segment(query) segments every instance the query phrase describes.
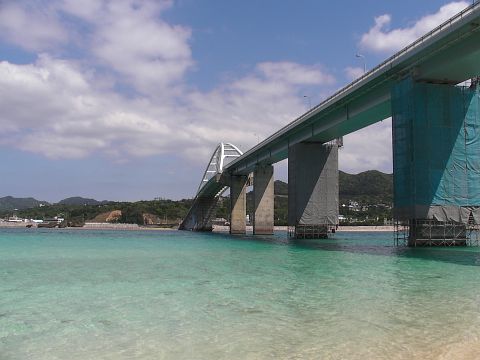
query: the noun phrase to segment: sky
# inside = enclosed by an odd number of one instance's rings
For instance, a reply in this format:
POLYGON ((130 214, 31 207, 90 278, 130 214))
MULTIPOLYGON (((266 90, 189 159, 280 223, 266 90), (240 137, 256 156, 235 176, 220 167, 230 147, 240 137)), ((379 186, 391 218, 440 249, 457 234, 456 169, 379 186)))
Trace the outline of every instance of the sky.
MULTIPOLYGON (((219 142, 230 142, 246 151, 363 73, 363 67, 371 68, 469 5, 470 1, 418 0, 389 1, 247 0, 0 0, 0 196, 32 197, 52 202, 71 196, 91 197, 100 200, 133 201, 158 197, 176 199, 193 197, 211 154, 219 142)), ((346 136, 339 157, 339 169, 352 173, 375 169, 385 172, 392 172, 391 120, 386 120, 346 136)), ((283 161, 275 166, 276 179, 286 180, 287 162, 283 161)))

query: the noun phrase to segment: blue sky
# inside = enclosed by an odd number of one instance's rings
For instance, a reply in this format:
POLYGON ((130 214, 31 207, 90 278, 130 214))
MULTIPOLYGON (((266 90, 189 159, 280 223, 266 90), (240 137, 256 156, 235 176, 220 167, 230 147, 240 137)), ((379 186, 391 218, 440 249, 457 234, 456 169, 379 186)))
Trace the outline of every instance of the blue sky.
MULTIPOLYGON (((362 73, 363 62, 354 55, 361 52, 370 68, 468 5, 467 1, 350 1, 324 2, 309 0, 298 1, 132 0, 34 0, 14 1, 0 1, 0 150, 3 164, 0 185, 0 196, 33 196, 41 200, 56 201, 69 196, 81 196, 112 200, 135 200, 161 197, 178 199, 193 196, 211 152, 219 141, 231 142, 246 151, 260 139, 266 137, 336 90, 362 73)), ((391 172, 390 120, 387 120, 345 137, 345 145, 340 154, 340 169, 354 173, 370 169, 391 172)), ((276 167, 277 178, 285 179, 286 161, 276 167)))

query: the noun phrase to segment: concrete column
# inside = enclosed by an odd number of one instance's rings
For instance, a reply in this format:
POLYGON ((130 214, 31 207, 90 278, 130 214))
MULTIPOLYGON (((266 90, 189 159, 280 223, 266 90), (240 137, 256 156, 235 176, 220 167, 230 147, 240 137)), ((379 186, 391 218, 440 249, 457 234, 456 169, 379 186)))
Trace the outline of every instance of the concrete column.
POLYGON ((230 210, 231 214, 230 225, 230 234, 246 234, 246 186, 248 178, 249 177, 242 175, 237 176, 231 175, 230 193, 230 197, 231 203, 230 210))
POLYGON ((210 197, 206 197, 198 198, 183 221, 179 226, 179 230, 200 231, 212 231, 212 221, 216 215, 217 205, 220 198, 212 196, 210 197))
POLYGON ((272 165, 268 165, 264 166, 259 166, 254 169, 253 184, 254 205, 253 224, 253 231, 254 235, 272 235, 274 228, 274 176, 273 178, 274 169, 272 165))
POLYGON ((288 178, 288 224, 295 227, 295 237, 306 238, 322 238, 327 237, 328 232, 338 224, 338 206, 339 202, 338 183, 338 147, 337 143, 326 144, 310 142, 312 143, 300 143, 293 146, 289 149, 288 178))
POLYGON ((412 246, 451 245, 464 245, 466 241, 466 227, 471 219, 476 223, 480 223, 480 173, 480 89, 441 84, 417 83, 410 77, 397 83, 392 89, 394 188, 394 215, 396 220, 409 225, 408 244, 412 246))
POLYGON ((217 204, 219 199, 216 197, 210 197, 208 198, 198 199, 198 208, 196 214, 196 222, 194 230, 197 231, 212 231, 213 226, 212 225, 212 221, 215 216, 217 204))

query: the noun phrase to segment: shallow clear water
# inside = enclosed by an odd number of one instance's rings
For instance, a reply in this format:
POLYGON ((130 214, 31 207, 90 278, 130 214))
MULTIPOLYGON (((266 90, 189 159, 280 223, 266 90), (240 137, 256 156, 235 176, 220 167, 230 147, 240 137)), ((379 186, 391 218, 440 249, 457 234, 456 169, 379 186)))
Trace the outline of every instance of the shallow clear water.
POLYGON ((141 232, 15 229, 0 231, 0 359, 308 359, 477 359, 480 352, 480 252, 478 248, 412 249, 394 248, 391 233, 343 233, 330 240, 288 241, 286 233, 260 239, 245 237, 233 238, 227 235, 153 231, 141 232))

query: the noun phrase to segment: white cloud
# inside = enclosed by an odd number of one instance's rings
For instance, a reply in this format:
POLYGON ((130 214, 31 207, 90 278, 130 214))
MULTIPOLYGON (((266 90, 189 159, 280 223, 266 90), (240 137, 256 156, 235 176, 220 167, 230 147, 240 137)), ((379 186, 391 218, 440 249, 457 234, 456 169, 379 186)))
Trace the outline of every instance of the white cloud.
POLYGON ((213 144, 221 140, 233 142, 245 150, 250 147, 288 123, 305 111, 305 105, 301 93, 305 85, 315 85, 321 87, 330 86, 334 81, 333 77, 324 71, 318 66, 306 66, 298 64, 285 62, 277 63, 267 62, 258 64, 253 73, 219 87, 208 93, 195 92, 189 95, 188 99, 191 105, 192 114, 191 130, 196 129, 201 137, 213 144))
MULTIPOLYGON (((347 135, 344 140, 345 145, 340 154, 340 168, 346 172, 356 173, 370 169, 377 169, 387 172, 392 172, 392 162, 391 119, 387 119, 351 134, 347 135)), ((465 8, 469 3, 465 1, 455 1, 442 6, 436 13, 424 16, 410 26, 396 29, 389 29, 392 19, 391 15, 385 14, 375 18, 375 25, 366 33, 362 36, 359 46, 364 50, 369 50, 382 53, 393 53, 403 48, 465 8)), ((346 67, 345 73, 349 79, 353 80, 363 74, 363 70, 359 67, 346 67)))
POLYGON ((353 81, 354 80, 360 77, 364 74, 364 69, 360 67, 348 67, 344 70, 348 79, 353 81))
POLYGON ((322 66, 309 66, 309 67, 290 62, 266 62, 257 65, 257 70, 262 73, 267 78, 274 80, 282 81, 290 84, 305 85, 309 84, 314 85, 322 84, 329 85, 333 84, 335 81, 334 77, 323 71, 322 66))
MULTIPOLYGON (((223 141, 233 142, 245 150, 291 121, 305 111, 304 93, 329 93, 336 82, 334 77, 320 65, 304 65, 291 62, 260 62, 246 76, 230 79, 206 93, 184 85, 186 72, 195 64, 189 44, 192 31, 188 27, 172 25, 162 19, 162 13, 173 4, 169 1, 128 0, 98 1, 51 0, 48 15, 55 20, 49 36, 38 37, 25 30, 13 40, 22 47, 34 50, 44 50, 35 63, 24 65, 0 62, 0 143, 51 158, 82 158, 98 154, 121 161, 135 157, 177 153, 192 159, 206 161, 218 142, 223 141), (77 26, 86 27, 88 34, 75 43, 86 56, 80 60, 61 59, 51 53, 62 54, 65 39, 78 39, 77 26), (133 91, 126 95, 115 90, 118 83, 129 85, 133 91), (65 14, 76 19, 65 28, 65 14)), ((392 159, 390 153, 381 139, 385 132, 382 126, 372 137, 368 134, 378 128, 373 127, 346 137, 346 145, 342 153, 342 168, 352 171, 382 167, 392 159), (377 139, 375 151, 371 151, 371 139, 377 139)), ((40 21, 35 13, 24 12, 27 21, 40 21)), ((351 68, 345 71, 353 75, 359 69, 351 68)))
POLYGON ((320 87, 331 82, 330 76, 316 67, 289 63, 263 63, 258 65, 252 74, 225 84, 208 93, 188 92, 183 95, 181 104, 168 101, 158 101, 157 97, 138 97, 130 99, 110 89, 96 87, 98 75, 94 72, 85 71, 83 67, 70 61, 55 59, 47 55, 41 55, 35 64, 17 65, 6 62, 0 62, 0 106, 2 113, 0 120, 0 141, 5 144, 52 158, 81 158, 98 152, 118 159, 177 152, 187 157, 206 158, 219 141, 229 141, 239 144, 244 149, 256 143, 259 137, 264 137, 290 121, 303 111, 304 105, 298 93, 303 85, 300 80, 304 73, 310 75, 306 85, 312 85, 312 76, 320 87), (290 69, 294 69, 294 74, 289 74, 290 69))
POLYGON ((172 143, 169 135, 173 131, 169 127, 173 109, 164 109, 160 106, 155 108, 150 106, 143 110, 144 102, 135 100, 129 100, 112 92, 98 91, 92 84, 96 80, 85 75, 81 68, 69 62, 55 59, 42 55, 34 65, 16 65, 5 62, 0 62, 0 106, 2 113, 0 124, 3 133, 1 141, 17 148, 41 154, 51 158, 80 158, 96 152, 114 148, 123 155, 145 155, 170 151, 172 143), (165 122, 156 120, 156 116, 167 117, 165 122), (149 142, 148 138, 156 138, 155 143, 149 142))
POLYGON ((52 49, 60 44, 64 44, 68 39, 68 34, 62 26, 53 4, 43 2, 27 1, 15 1, 7 0, 0 3, 0 37, 6 41, 20 46, 25 49, 33 51, 40 51, 52 49))
POLYGON ((360 48, 371 50, 376 52, 391 53, 398 51, 451 17, 462 10, 470 4, 465 1, 455 1, 447 4, 443 6, 435 13, 423 17, 409 27, 401 28, 390 30, 388 28, 392 20, 391 15, 387 14, 382 15, 375 18, 375 25, 366 33, 361 37, 360 44, 360 48))
POLYGON ((192 32, 186 27, 170 25, 159 18, 161 11, 168 5, 164 2, 116 1, 110 1, 93 21, 94 27, 93 53, 105 64, 118 72, 134 85, 136 89, 145 93, 162 92, 168 86, 182 80, 184 74, 193 64, 190 47, 188 43, 192 32))
POLYGON ((126 84, 143 93, 157 93, 166 92, 167 87, 179 84, 185 73, 193 64, 189 42, 191 31, 186 27, 171 25, 161 19, 162 12, 173 5, 171 0, 87 0, 83 1, 67 0, 36 1, 32 0, 17 2, 8 0, 0 3, 0 35, 4 40, 31 51, 60 53, 64 45, 79 46, 109 69, 118 72, 117 82, 126 84))
POLYGON ((377 123, 348 135, 344 137, 344 147, 341 149, 339 157, 339 165, 342 170, 351 173, 356 173, 372 169, 377 169, 386 172, 392 173, 392 137, 391 118, 377 123))
MULTIPOLYGON (((258 64, 252 72, 241 78, 233 78, 208 92, 201 92, 187 88, 184 84, 185 72, 194 65, 189 43, 191 32, 190 28, 166 23, 161 14, 172 5, 172 1, 126 0, 83 1, 67 0, 51 0, 48 7, 48 16, 55 20, 55 34, 65 34, 56 41, 54 35, 44 41, 55 48, 56 53, 62 53, 62 41, 67 38, 78 40, 73 44, 86 53, 86 58, 75 61, 42 54, 33 65, 16 65, 6 62, 0 63, 0 105, 4 110, 0 120, 2 137, 0 141, 21 149, 42 154, 51 158, 79 158, 97 152, 116 157, 144 156, 182 150, 185 156, 191 157, 209 153, 219 141, 231 141, 246 149, 293 119, 306 109, 300 90, 313 87, 327 89, 336 80, 319 65, 308 66, 289 62, 266 62, 258 64), (125 84, 134 90, 132 99, 114 90, 119 83, 125 84)), ((14 6, 17 11, 23 11, 24 22, 44 20, 39 14, 27 12, 30 2, 24 2, 14 6)), ((22 35, 16 43, 23 47, 38 42, 32 33, 16 28, 22 35)), ((29 46, 31 50, 50 49, 43 43, 35 47, 29 46)), ((43 3, 31 1, 40 8, 43 3)))
POLYGON ((77 17, 87 21, 95 21, 100 19, 105 8, 105 2, 96 0, 84 0, 80 1, 76 0, 63 0, 57 4, 57 8, 69 14, 77 17))

